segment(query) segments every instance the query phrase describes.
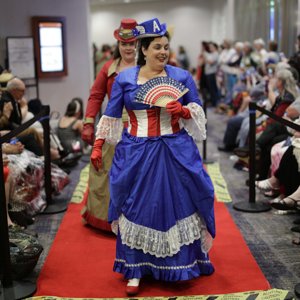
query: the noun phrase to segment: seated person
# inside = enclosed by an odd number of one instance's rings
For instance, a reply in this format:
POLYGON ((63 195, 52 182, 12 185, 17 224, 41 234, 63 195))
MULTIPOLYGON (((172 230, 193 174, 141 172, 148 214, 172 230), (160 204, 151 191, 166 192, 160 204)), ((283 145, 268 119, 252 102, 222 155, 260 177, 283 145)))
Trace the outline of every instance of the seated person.
MULTIPOLYGON (((6 90, 2 92, 0 103, 0 130, 3 131, 4 130, 8 132, 20 126, 24 121, 28 120, 28 107, 26 99, 24 97, 25 89, 25 85, 23 81, 17 78, 12 78, 14 79, 9 80, 6 87, 6 90)), ((21 132, 17 137, 24 145, 27 150, 29 150, 38 156, 43 156, 43 140, 42 135, 36 128, 30 127, 21 132)), ((54 149, 50 150, 52 160, 53 159, 57 159, 60 157, 58 151, 54 149)), ((29 117, 30 120, 30 114, 29 117)))
POLYGON ((68 105, 65 114, 59 121, 57 130, 57 134, 64 149, 70 153, 75 152, 82 152, 83 147, 83 143, 81 139, 81 134, 83 127, 83 120, 79 119, 81 112, 79 103, 76 101, 71 101, 68 105))
MULTIPOLYGON (((223 145, 218 146, 218 150, 223 151, 232 151, 237 145, 238 135, 242 125, 244 121, 249 122, 249 113, 248 109, 240 112, 236 115, 232 117, 228 120, 227 126, 224 134, 223 141, 223 145)), ((253 101, 258 102, 265 99, 265 82, 261 80, 261 82, 254 86, 250 91, 250 96, 246 95, 243 97, 243 101, 249 103, 250 98, 253 101)))
MULTIPOLYGON (((287 130, 290 135, 284 140, 274 145, 271 150, 271 169, 270 167, 271 176, 274 175, 275 171, 278 169, 280 161, 284 153, 288 148, 291 144, 292 140, 291 135, 292 137, 295 133, 297 134, 293 128, 287 127, 287 130)), ((300 97, 299 95, 296 99, 286 110, 284 117, 285 118, 290 121, 297 123, 295 124, 300 124, 300 97)))
MULTIPOLYGON (((25 92, 25 85, 23 81, 17 78, 14 78, 7 82, 6 90, 2 92, 0 103, 0 130, 10 131, 16 128, 21 125, 22 119, 26 116, 28 109, 25 101, 23 97, 25 92)), ((18 135, 19 140, 25 145, 25 148, 33 152, 39 156, 43 155, 42 141, 41 138, 35 129, 31 128, 28 128, 18 135)))
POLYGON ((279 197, 273 200, 271 204, 274 208, 282 210, 287 210, 300 209, 300 196, 298 191, 300 183, 300 174, 299 170, 300 160, 300 147, 295 140, 294 143, 287 149, 282 158, 280 162, 279 167, 276 171, 273 176, 267 179, 255 182, 257 188, 264 192, 273 190, 277 190, 281 192, 279 197))
MULTIPOLYGON (((256 141, 257 145, 257 149, 260 153, 259 164, 259 178, 264 179, 268 177, 268 175, 271 163, 271 152, 272 146, 279 142, 284 140, 288 137, 288 133, 286 127, 280 123, 276 122, 271 118, 268 118, 261 126, 261 131, 257 129, 257 137, 256 141)), ((270 80, 268 87, 268 97, 272 105, 271 110, 276 116, 282 117, 291 103, 297 98, 298 92, 295 79, 292 73, 289 69, 277 71, 274 80, 270 80), (278 96, 275 92, 275 85, 278 91, 278 96)), ((241 157, 249 156, 249 147, 245 148, 238 148, 234 150, 235 154, 241 157)))
MULTIPOLYGON (((254 87, 254 94, 261 95, 258 104, 261 105, 267 109, 271 109, 272 105, 273 105, 272 101, 268 99, 269 93, 269 81, 272 85, 271 89, 275 88, 272 83, 274 81, 273 77, 273 73, 272 73, 262 79, 259 84, 254 87)), ((246 147, 248 143, 249 127, 249 114, 243 120, 237 135, 238 148, 246 147)), ((269 116, 262 114, 257 110, 256 119, 256 126, 258 127, 266 121, 269 116)), ((274 74, 276 74, 281 71, 286 69, 293 70, 289 64, 281 62, 276 66, 274 74)), ((275 90, 273 96, 278 96, 278 90, 275 90)), ((250 97, 253 98, 253 96, 250 97)))

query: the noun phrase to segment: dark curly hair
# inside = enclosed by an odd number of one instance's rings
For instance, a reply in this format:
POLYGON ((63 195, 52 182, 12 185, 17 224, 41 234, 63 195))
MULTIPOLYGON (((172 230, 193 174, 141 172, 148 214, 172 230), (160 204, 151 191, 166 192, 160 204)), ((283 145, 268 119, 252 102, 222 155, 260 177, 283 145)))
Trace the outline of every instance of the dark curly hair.
MULTIPOLYGON (((158 37, 146 37, 139 40, 138 52, 137 65, 142 66, 146 64, 145 56, 143 53, 142 48, 147 49, 152 41, 158 37)), ((168 40, 170 40, 170 36, 168 32, 166 30, 166 33, 162 36, 164 36, 168 38, 168 40)))
POLYGON ((299 77, 300 71, 300 53, 298 52, 293 55, 293 56, 289 58, 288 63, 294 70, 295 73, 296 71, 298 76, 293 75, 298 82, 298 86, 299 85, 299 81, 300 75, 299 77))

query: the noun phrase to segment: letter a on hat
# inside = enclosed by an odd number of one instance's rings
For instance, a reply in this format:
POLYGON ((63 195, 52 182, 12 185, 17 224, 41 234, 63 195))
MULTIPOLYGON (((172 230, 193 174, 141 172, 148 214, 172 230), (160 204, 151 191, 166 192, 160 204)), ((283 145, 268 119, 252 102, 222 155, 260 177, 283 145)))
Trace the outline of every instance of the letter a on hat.
POLYGON ((160 28, 155 19, 153 22, 153 31, 154 33, 158 31, 159 33, 160 29, 160 28))

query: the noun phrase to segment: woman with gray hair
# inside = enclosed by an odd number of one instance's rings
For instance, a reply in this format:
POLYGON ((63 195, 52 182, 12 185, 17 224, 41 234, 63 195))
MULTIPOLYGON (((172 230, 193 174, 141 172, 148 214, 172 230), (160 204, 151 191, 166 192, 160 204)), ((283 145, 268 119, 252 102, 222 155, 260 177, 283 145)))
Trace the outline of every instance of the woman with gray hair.
MULTIPOLYGON (((283 117, 289 105, 296 99, 299 94, 297 86, 296 81, 290 69, 281 69, 275 73, 274 79, 269 81, 267 91, 269 100, 272 106, 271 108, 271 112, 280 117, 283 117), (275 91, 276 88, 277 94, 275 91)), ((259 165, 260 163, 259 180, 266 179, 268 176, 271 163, 271 149, 273 145, 286 139, 288 135, 288 132, 285 126, 280 123, 276 122, 271 118, 268 118, 265 123, 263 127, 263 132, 257 140, 258 149, 261 151, 259 165)))
MULTIPOLYGON (((290 66, 280 64, 276 68, 274 78, 271 78, 266 84, 266 91, 268 98, 271 112, 280 117, 283 117, 288 107, 299 95, 298 89, 293 71, 290 66)), ((261 154, 258 162, 259 166, 259 180, 267 179, 271 163, 271 150, 274 144, 284 141, 289 135, 285 126, 275 121, 271 118, 267 118, 256 130, 257 134, 257 151, 261 154)), ((249 147, 237 148, 233 152, 239 157, 245 158, 249 156, 249 147)))

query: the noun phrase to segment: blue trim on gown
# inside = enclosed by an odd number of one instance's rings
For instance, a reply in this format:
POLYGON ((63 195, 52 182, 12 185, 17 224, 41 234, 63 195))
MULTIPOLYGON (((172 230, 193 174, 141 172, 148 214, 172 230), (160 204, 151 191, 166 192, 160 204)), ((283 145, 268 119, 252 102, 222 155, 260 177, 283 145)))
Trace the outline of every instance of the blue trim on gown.
MULTIPOLYGON (((214 204, 214 191, 212 183, 208 175, 204 169, 198 149, 192 138, 183 128, 179 133, 155 137, 135 137, 124 131, 122 139, 115 148, 115 154, 110 172, 110 194, 109 221, 117 220, 122 213, 130 222, 164 232, 175 226, 176 222, 197 213, 205 223, 211 236, 215 237, 214 204)), ((150 274, 156 279, 170 281, 185 280, 200 276, 202 274, 210 274, 215 270, 209 260, 208 255, 203 253, 201 249, 201 240, 195 240, 191 244, 181 246, 180 251, 172 256, 160 258, 140 250, 130 248, 122 243, 119 233, 117 240, 117 251, 114 271, 124 274, 125 278, 139 278, 150 274)), ((147 105, 132 102, 138 89, 136 82, 139 67, 134 67, 121 72, 117 77, 112 90, 112 94, 105 115, 120 118, 124 104, 127 109, 152 109, 147 105)), ((189 73, 178 68, 166 66, 168 76, 180 81, 188 87, 190 91, 179 100, 185 105, 192 101, 201 105, 195 85, 189 73)))

